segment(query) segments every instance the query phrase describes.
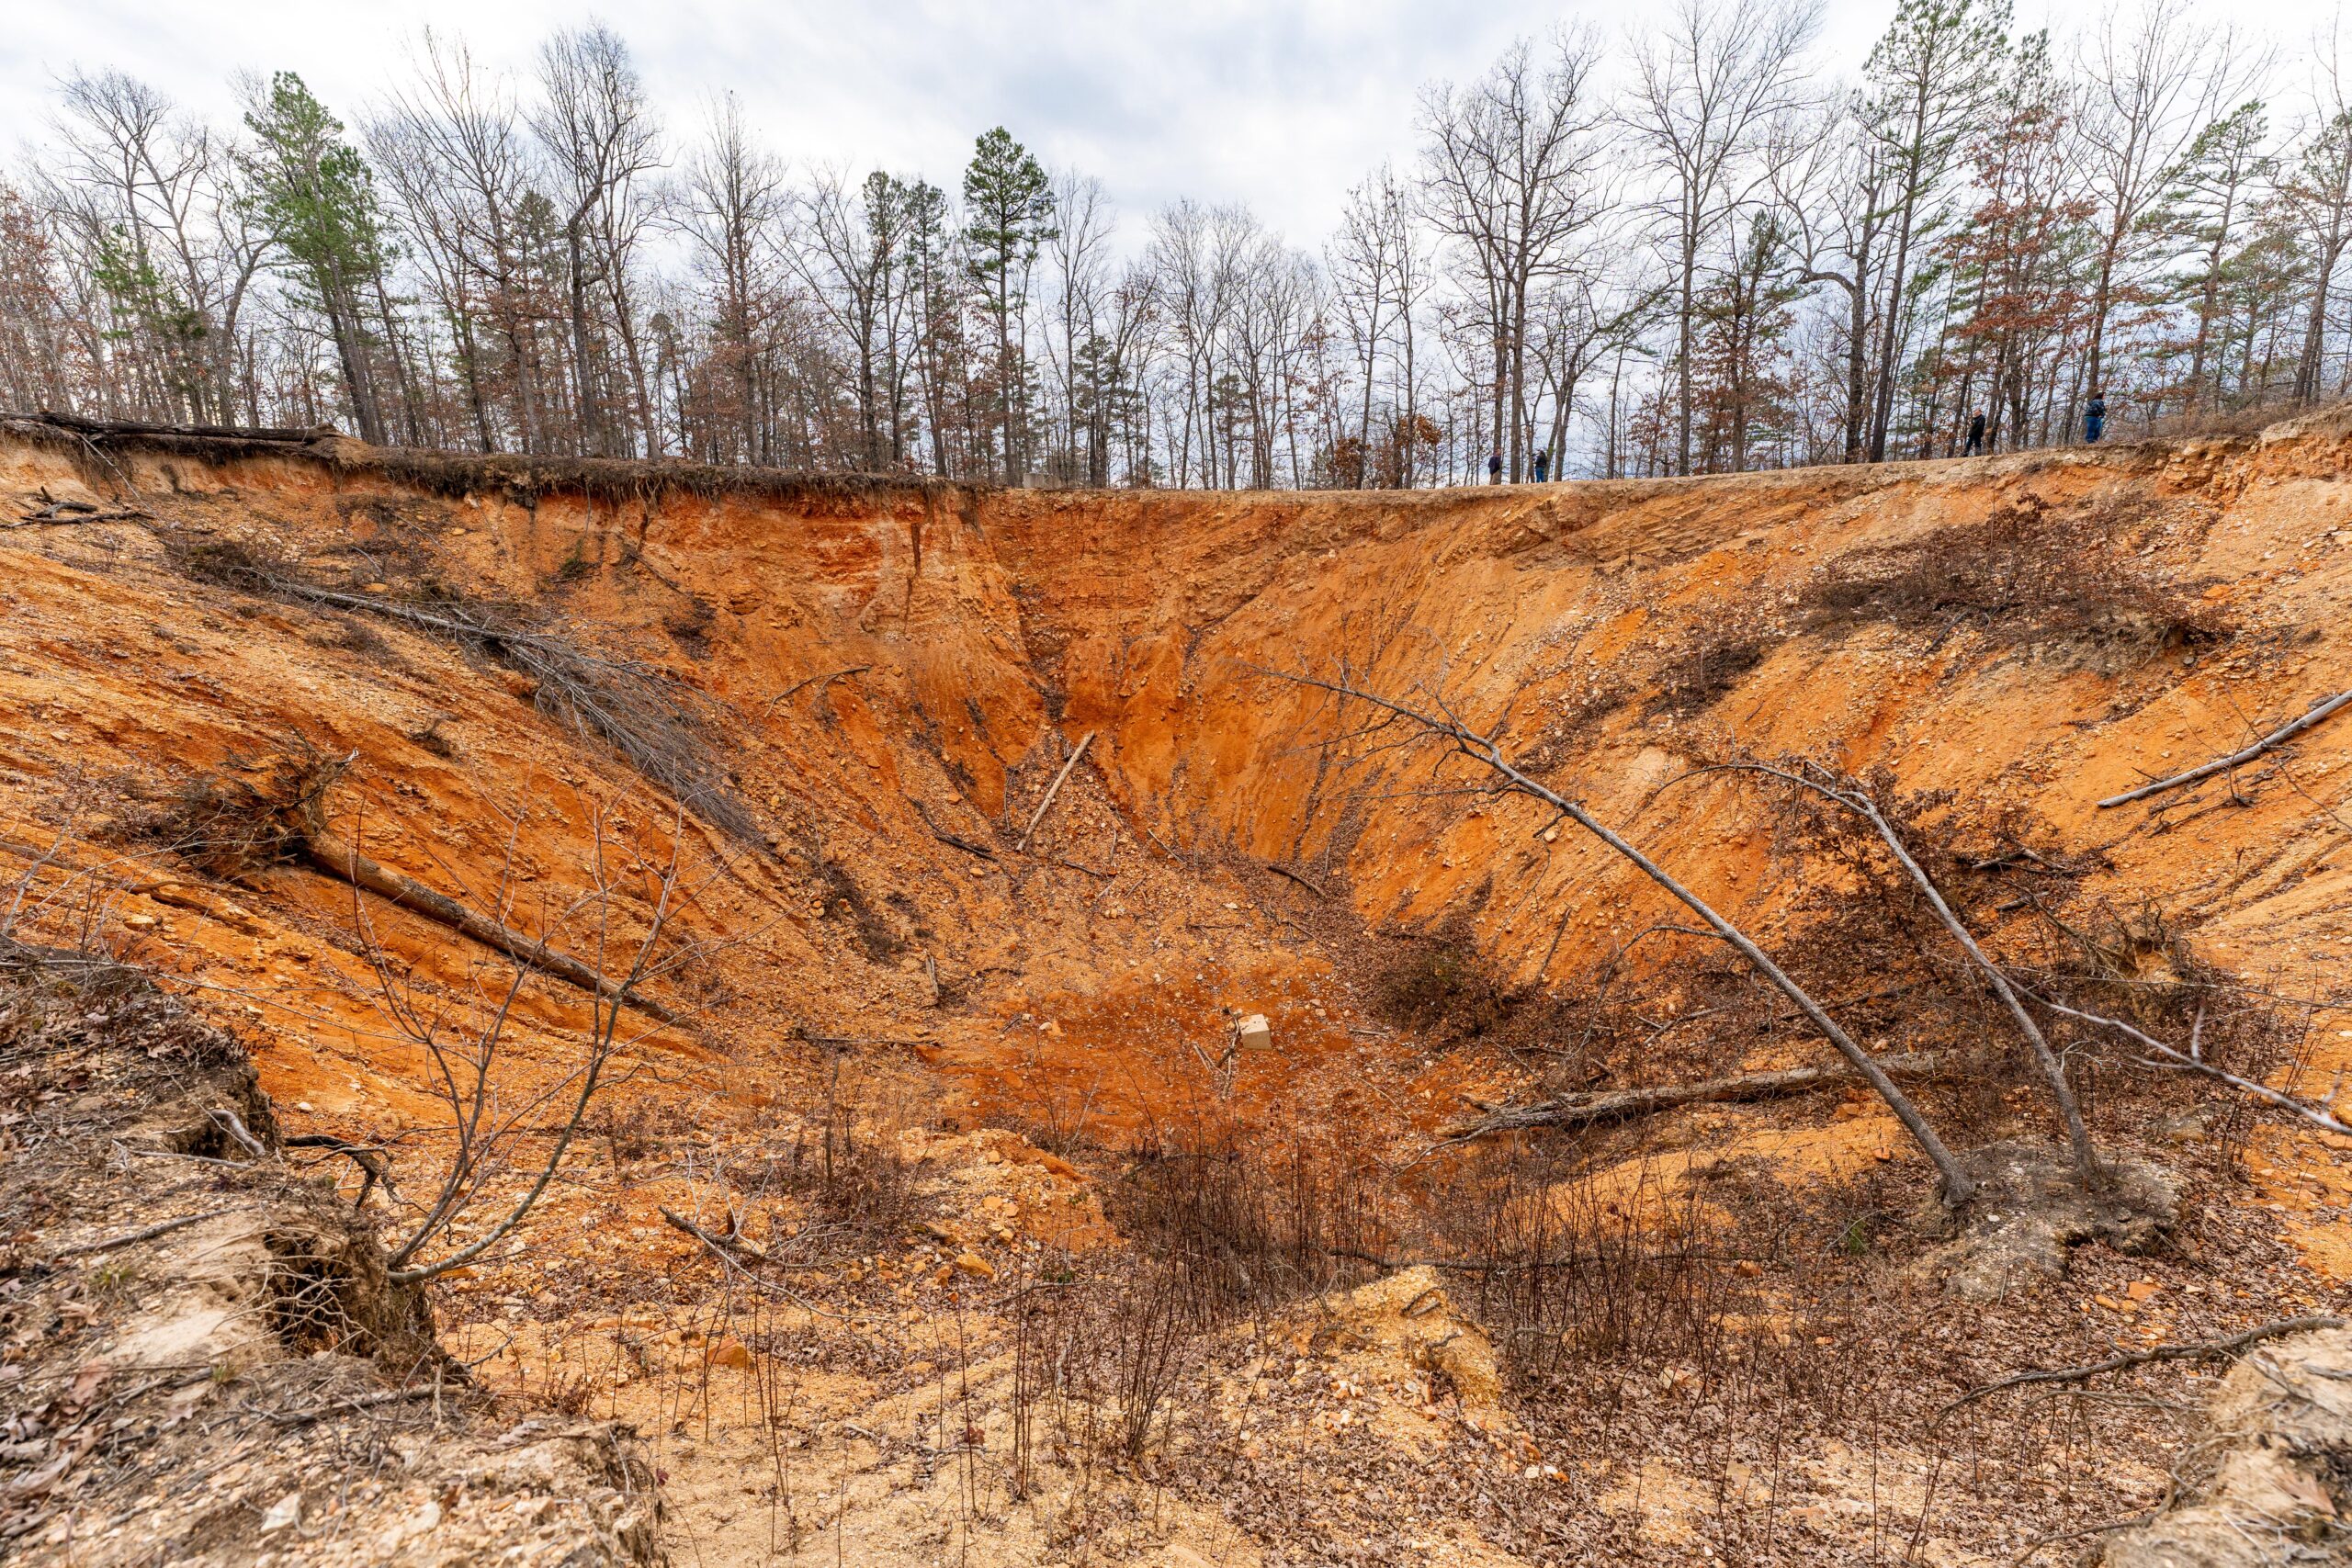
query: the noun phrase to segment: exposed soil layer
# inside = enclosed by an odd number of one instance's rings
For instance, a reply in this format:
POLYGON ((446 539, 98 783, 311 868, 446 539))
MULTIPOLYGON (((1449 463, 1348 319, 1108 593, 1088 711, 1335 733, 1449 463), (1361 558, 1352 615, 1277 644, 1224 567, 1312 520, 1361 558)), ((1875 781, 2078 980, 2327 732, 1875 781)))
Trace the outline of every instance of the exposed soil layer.
POLYGON ((75 954, 0 942, 0 1096, 8 1157, 0 1174, 0 1212, 25 1224, 0 1252, 0 1315, 8 1395, 0 1534, 13 1561, 46 1564, 209 1563, 501 1560, 586 1565, 652 1562, 659 1558, 653 1476, 610 1423, 547 1420, 497 1408, 438 1348, 424 1292, 390 1282, 372 1225, 336 1196, 333 1182, 294 1165, 242 1047, 132 970, 75 954))
MULTIPOLYGON (((1785 1021, 1643 1034, 1702 1008, 1709 956, 1674 905, 1605 849, 1282 676, 1338 670, 1461 713, 1780 952, 1843 984, 1842 870, 1764 788, 1696 765, 1797 752, 2023 835, 1973 908, 1992 944, 2086 933, 2118 996, 2216 974, 2276 998, 2292 1043, 2263 1066, 2318 1093, 2352 1063, 2352 716, 2201 787, 2103 812, 2096 800, 2235 748, 2352 682, 2352 423, 2324 414, 2247 438, 1778 475, 1378 495, 1002 492, 625 464, 537 465, 311 443, 85 438, 16 424, 0 431, 0 522, 70 499, 146 517, 6 529, 0 553, 0 880, 24 933, 137 965, 240 1038, 282 1127, 388 1148, 407 1199, 372 1193, 367 1213, 398 1233, 451 1149, 425 1019, 470 1031, 504 1005, 500 1099, 542 1151, 596 1019, 594 990, 514 957, 525 939, 603 973, 662 916, 662 941, 581 1139, 527 1227, 429 1286, 444 1343, 518 1419, 633 1422, 668 1485, 667 1547, 681 1561, 1359 1561, 1825 1560, 1916 1537, 1924 1561, 1992 1562, 2156 1503, 2186 1426, 2120 1400, 1989 1405, 1940 1427, 1939 1404, 2008 1370, 2341 1303, 2352 1267, 2345 1151, 2109 1055, 2086 1055, 2099 1138, 2179 1179, 2188 1200, 2152 1253, 2088 1227, 2046 1247, 2025 1291, 1962 1307, 1931 1267, 1925 1165, 1876 1103, 1844 1092, 1708 1106, 1524 1146, 1507 1170, 1428 1157, 1434 1136, 1478 1101, 1819 1063, 1826 1053, 1785 1021), (1266 1183, 1310 1160, 1357 1208, 1187 1275, 1249 1274, 1172 1357, 1165 1419, 1123 1433, 1135 1386, 1035 1404, 1043 1348, 1145 1343, 1120 1303, 1201 1151, 1239 1149, 1266 1183), (1455 1216, 1535 1213, 1645 1252, 1623 1271, 1627 1297, 1682 1303, 1596 1338, 1513 1303, 1509 1277, 1450 1271, 1400 1303, 1384 1294, 1455 1216), (333 873, 360 858, 487 920, 475 931, 333 873), (1594 1018, 1628 986, 1664 1006, 1604 1051, 1594 1018), (1228 1055, 1244 1014, 1266 1015, 1275 1049, 1228 1055)), ((1899 1007, 1869 1016, 1872 1048, 1954 1052, 1928 1102, 1989 1140, 2051 1137, 2013 1047, 1899 1007)), ((27 1539, 83 1540, 111 1511, 53 1505, 27 1539)), ((441 1257, 487 1232, 479 1215, 432 1238, 441 1257)), ((2190 1371, 2147 1380, 2184 1410, 2190 1371)))

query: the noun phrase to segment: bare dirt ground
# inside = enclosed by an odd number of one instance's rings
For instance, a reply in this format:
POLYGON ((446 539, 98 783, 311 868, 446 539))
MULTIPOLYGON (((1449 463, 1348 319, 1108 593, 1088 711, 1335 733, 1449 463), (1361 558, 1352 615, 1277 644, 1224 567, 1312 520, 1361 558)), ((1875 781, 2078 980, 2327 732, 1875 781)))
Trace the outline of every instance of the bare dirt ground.
MULTIPOLYGON (((2312 1099, 2352 1065, 2352 716, 2199 788, 2103 811, 2097 799, 2237 747, 2352 681, 2346 424, 2324 415, 2254 438, 1734 479, 1380 496, 1004 495, 605 466, 0 432, 1 516, 81 499, 147 515, 0 533, 0 878, 16 939, 145 974, 189 1019, 86 1025, 30 960, 17 984, 48 997, 8 1037, 6 1530, 40 1561, 556 1561, 573 1550, 688 1562, 2067 1562, 2173 1499, 2228 1498, 2199 1434, 2224 1360, 2177 1360, 1946 1406, 1999 1377, 2346 1307, 2352 1178, 2342 1142, 2083 1032, 2062 1035, 2103 1149, 2161 1172, 2178 1206, 2146 1244, 2080 1243, 1993 1301, 1972 1300, 1919 1153, 1860 1090, 1690 1108, 1625 1124, 1438 1146, 1477 1106, 1823 1060, 1820 1044, 1679 924, 1666 897, 1590 841, 1267 672, 1354 669, 1388 690, 1435 692, 1764 939, 1877 1050, 1948 1053, 1920 1100, 1969 1146, 2052 1135, 2023 1059, 1976 985, 1850 841, 1713 762, 1798 753, 1886 781, 1989 947, 2312 1099), (262 1220, 209 1220, 94 1255, 70 1247, 248 1201, 447 1270, 393 1292, 434 1335, 398 1355, 345 1327, 326 1350, 254 1306, 292 1277, 262 1220), (217 1027, 261 1151, 209 1141, 183 1179, 123 1129, 192 1106, 186 1083, 73 1066, 217 1027), (141 1325, 194 1292, 223 1257, 235 1337, 142 1360, 141 1325), (523 937, 609 976, 651 954, 625 1007, 514 954, 523 937), (472 1106, 502 1134, 457 1207, 434 1213, 472 1106), (526 1223, 497 1225, 544 1165, 593 1056, 598 1085, 526 1223), (424 887, 521 938, 469 936, 405 886, 424 887), (394 1181, 362 1193, 361 1164, 304 1136, 379 1150, 394 1181), (1267 1016, 1273 1051, 1227 1055, 1242 1015, 1267 1016)), ((2323 1466, 2319 1489, 2260 1528, 2278 1551, 2332 1551, 2349 1496, 2323 1466)))

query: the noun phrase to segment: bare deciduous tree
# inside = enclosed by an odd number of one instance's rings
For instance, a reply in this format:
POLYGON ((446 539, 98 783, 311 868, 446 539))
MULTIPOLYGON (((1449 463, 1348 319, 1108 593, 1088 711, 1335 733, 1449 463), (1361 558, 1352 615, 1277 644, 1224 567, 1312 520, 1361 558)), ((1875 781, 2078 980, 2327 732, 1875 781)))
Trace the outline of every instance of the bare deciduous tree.
POLYGON ((1679 472, 1691 471, 1695 333, 1702 255, 1731 212, 1748 200, 1766 172, 1749 165, 1761 131, 1775 119, 1803 106, 1809 91, 1801 59, 1818 26, 1818 0, 1784 0, 1736 9, 1713 0, 1678 0, 1661 33, 1640 39, 1634 48, 1634 85, 1625 121, 1647 151, 1666 186, 1659 203, 1676 288, 1676 449, 1679 472))

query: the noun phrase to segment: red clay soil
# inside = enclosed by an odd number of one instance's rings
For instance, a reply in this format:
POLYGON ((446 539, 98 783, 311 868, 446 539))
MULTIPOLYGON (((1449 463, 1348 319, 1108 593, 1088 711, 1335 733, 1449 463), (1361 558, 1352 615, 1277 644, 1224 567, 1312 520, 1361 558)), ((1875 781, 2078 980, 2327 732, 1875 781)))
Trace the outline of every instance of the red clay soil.
MULTIPOLYGON (((1302 1140, 1336 1129, 1399 1160, 1515 1067, 1374 1020, 1363 988, 1392 940, 1453 922, 1511 984, 1573 983, 1674 908, 1607 851, 1421 751, 1322 745, 1354 719, 1278 673, 1351 668, 1383 690, 1437 694, 1760 935, 1796 941, 1794 887, 1773 873, 1773 800, 1736 779, 1666 784, 1704 758, 1797 752, 1973 801, 2015 802, 2118 906, 2160 908, 2202 961, 2306 998, 2342 998, 2352 976, 2352 716, 2313 730, 2254 782, 2102 812, 2097 799, 2231 750, 2352 681, 2352 421, 2326 414, 2243 438, 1765 476, 1386 494, 1062 493, 727 479, 700 470, 491 464, 328 444, 282 452, 119 441, 100 451, 16 425, 0 432, 0 522, 54 500, 135 501, 150 521, 8 528, 0 547, 0 888, 32 869, 42 928, 86 927, 238 1029, 288 1126, 394 1142, 438 1125, 423 1050, 389 1021, 385 978, 454 1005, 502 986, 501 955, 293 863, 211 876, 154 836, 184 787, 303 749, 347 762, 324 802, 331 820, 379 863, 573 952, 644 929, 655 865, 688 868, 672 942, 702 944, 650 987, 691 1023, 630 1020, 598 1168, 625 1168, 624 1124, 673 1151, 705 1134, 756 1139, 805 1118, 844 1071, 949 1173, 1026 1224, 1057 1203, 1105 1238, 1091 1179, 1033 1147, 1146 1150, 1203 1114, 1302 1140), (285 580, 425 613, 448 600, 526 605, 544 629, 656 669, 691 712, 751 831, 731 836, 563 721, 510 663, 410 622, 253 588, 254 563, 285 580), (1934 555, 1957 531, 2014 519, 2107 541, 2082 570, 2174 585, 2190 622, 2024 625, 1962 606, 1931 627, 1886 611, 1835 615, 1833 586, 1934 555), (1218 1067, 1236 1016, 1267 1013, 1277 1048, 1218 1067), (1014 844, 1072 746, 1096 735, 1024 852, 1014 844)), ((451 1284, 453 1323, 519 1303, 531 1326, 492 1373, 554 1365, 599 1321, 567 1280, 622 1310, 644 1294, 627 1277, 708 1267, 700 1248, 655 1215, 698 1179, 670 1175, 560 1187, 537 1222, 571 1262, 485 1261, 451 1284)), ((2341 1152, 2276 1124, 2251 1149, 2252 1191, 2301 1253, 2298 1290, 2329 1300, 2352 1274, 2341 1152)), ((1806 1171, 1913 1160, 1875 1116, 1808 1127, 1699 1116, 1806 1171)), ((578 990, 540 979, 516 998, 513 1092, 560 1081, 590 1016, 578 990)), ((1265 1544, 1189 1504, 1154 1561, 1257 1561, 1265 1544)), ((2308 1082, 2352 1068, 2352 1011, 2312 1013, 2308 1082)), ((715 1562, 758 1556, 732 1538, 716 1482, 687 1510, 715 1562)), ((886 1488, 861 1504, 875 1561, 894 1560, 886 1488)), ((1449 1538, 1464 1561, 1510 1561, 1499 1547, 1449 1538)), ((1024 1535, 1005 1561, 1051 1554, 1024 1535)))

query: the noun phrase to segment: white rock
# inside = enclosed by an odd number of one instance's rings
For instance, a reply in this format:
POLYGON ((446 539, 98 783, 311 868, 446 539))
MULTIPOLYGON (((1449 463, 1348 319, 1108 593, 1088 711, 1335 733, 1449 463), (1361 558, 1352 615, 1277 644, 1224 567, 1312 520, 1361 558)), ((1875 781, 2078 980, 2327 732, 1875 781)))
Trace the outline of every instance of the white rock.
POLYGON ((302 1495, 297 1491, 288 1494, 271 1506, 265 1515, 260 1527, 263 1535, 298 1526, 300 1522, 302 1508, 302 1495))

